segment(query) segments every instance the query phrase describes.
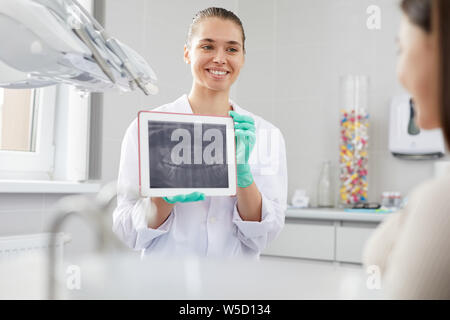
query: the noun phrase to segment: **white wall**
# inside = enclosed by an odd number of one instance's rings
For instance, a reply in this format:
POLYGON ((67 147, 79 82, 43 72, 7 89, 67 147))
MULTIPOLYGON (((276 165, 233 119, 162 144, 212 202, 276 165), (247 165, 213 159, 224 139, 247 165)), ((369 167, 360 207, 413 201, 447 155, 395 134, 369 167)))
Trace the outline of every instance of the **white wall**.
MULTIPOLYGON (((45 232, 49 232, 55 214, 54 205, 63 197, 69 195, 65 194, 20 194, 0 193, 0 237, 5 236, 45 232)), ((96 243, 94 229, 87 222, 80 219, 74 218, 66 223, 63 231, 73 235, 72 240, 66 247, 68 254, 76 254, 86 252, 86 250, 93 250, 96 243)))

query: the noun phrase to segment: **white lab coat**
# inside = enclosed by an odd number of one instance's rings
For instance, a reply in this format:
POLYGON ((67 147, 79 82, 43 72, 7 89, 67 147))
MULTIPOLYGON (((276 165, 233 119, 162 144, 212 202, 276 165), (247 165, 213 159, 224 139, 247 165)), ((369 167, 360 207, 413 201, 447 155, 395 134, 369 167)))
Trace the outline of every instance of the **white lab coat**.
MULTIPOLYGON (((122 144, 118 183, 117 207, 113 214, 113 232, 132 249, 143 250, 145 254, 160 254, 168 256, 182 256, 191 255, 202 257, 259 257, 260 252, 278 235, 284 225, 287 193, 287 174, 285 144, 282 134, 276 127, 263 119, 247 111, 230 101, 235 111, 241 114, 250 115, 255 121, 257 133, 256 145, 249 160, 254 180, 262 196, 262 222, 242 221, 237 209, 237 197, 224 196, 208 197, 203 201, 188 203, 177 203, 167 219, 158 229, 152 229, 147 226, 146 214, 149 210, 150 199, 139 197, 138 135, 137 118, 133 121, 127 130, 122 144), (268 146, 262 142, 268 138, 274 148, 273 153, 268 152, 268 146), (267 156, 257 156, 271 154, 271 159, 267 156)), ((186 94, 175 101, 155 109, 157 111, 193 114, 186 94)))

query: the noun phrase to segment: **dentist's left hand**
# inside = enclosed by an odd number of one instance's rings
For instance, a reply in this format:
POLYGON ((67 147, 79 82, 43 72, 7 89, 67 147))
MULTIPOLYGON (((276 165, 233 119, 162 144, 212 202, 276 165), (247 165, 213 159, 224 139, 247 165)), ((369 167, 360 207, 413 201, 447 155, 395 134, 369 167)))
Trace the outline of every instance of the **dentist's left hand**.
POLYGON ((256 142, 256 129, 254 119, 251 117, 246 115, 242 115, 234 111, 229 111, 229 115, 233 118, 234 122, 236 146, 236 159, 237 163, 236 167, 237 171, 237 181, 238 187, 245 188, 250 186, 253 182, 253 178, 248 161, 256 142))

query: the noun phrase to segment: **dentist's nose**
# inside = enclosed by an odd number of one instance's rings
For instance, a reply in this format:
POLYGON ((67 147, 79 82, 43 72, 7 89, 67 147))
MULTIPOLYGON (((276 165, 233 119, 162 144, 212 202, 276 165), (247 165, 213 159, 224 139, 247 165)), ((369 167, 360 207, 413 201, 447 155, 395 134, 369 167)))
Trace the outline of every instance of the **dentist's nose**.
POLYGON ((217 52, 214 57, 213 62, 220 64, 224 64, 226 63, 225 54, 220 50, 218 51, 217 52))

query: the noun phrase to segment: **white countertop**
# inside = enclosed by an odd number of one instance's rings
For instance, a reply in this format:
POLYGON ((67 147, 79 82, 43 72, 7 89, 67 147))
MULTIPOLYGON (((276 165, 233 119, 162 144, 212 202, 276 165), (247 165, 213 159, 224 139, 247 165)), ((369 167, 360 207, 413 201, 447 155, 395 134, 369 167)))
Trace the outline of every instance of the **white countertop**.
POLYGON ((286 218, 296 218, 305 219, 322 220, 345 221, 372 222, 379 223, 388 217, 393 213, 367 213, 347 212, 342 209, 332 208, 328 209, 314 208, 288 208, 286 211, 286 218))

